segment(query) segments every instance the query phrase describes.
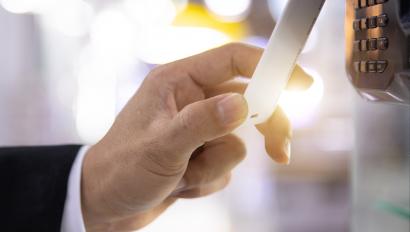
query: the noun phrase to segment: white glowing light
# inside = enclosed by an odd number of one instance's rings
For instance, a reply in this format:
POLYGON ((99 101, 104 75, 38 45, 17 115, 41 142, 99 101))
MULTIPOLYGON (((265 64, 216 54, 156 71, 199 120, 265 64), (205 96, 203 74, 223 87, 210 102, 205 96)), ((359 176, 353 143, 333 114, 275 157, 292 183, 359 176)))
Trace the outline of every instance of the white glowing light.
POLYGON ((0 0, 3 7, 7 10, 14 13, 32 13, 41 15, 41 19, 44 24, 45 25, 60 32, 65 35, 70 36, 80 36, 85 35, 88 31, 91 20, 94 12, 91 6, 83 0, 58 1, 52 0, 0 0))
POLYGON ((1 0, 1 4, 4 9, 12 13, 25 13, 29 12, 33 9, 34 3, 36 1, 30 0, 1 0))
POLYGON ((190 232, 194 231, 197 232, 223 232, 232 231, 231 224, 227 207, 220 203, 222 202, 214 197, 203 198, 198 199, 194 202, 187 200, 180 200, 166 211, 155 221, 142 229, 142 232, 174 231, 183 232, 190 232), (184 223, 175 223, 182 221, 184 223))
POLYGON ((167 26, 171 24, 175 17, 177 12, 176 6, 172 0, 124 0, 123 5, 126 15, 139 25, 143 27, 154 27, 167 26))
POLYGON ((307 72, 313 77, 314 81, 312 85, 308 90, 302 91, 289 91, 285 90, 280 97, 279 104, 291 121, 294 127, 301 127, 306 125, 312 118, 315 113, 320 102, 323 96, 324 90, 323 82, 320 76, 312 71, 307 72))
MULTIPOLYGON (((40 14, 45 12, 49 12, 56 9, 61 8, 65 8, 61 5, 71 1, 66 1, 46 0, 0 0, 1 5, 7 10, 13 13, 36 13, 40 14)), ((70 2, 75 2, 80 0, 73 0, 70 2)))
POLYGON ((85 52, 80 59, 81 64, 78 73, 78 91, 76 109, 76 124, 78 133, 84 142, 91 144, 97 142, 108 130, 112 124, 115 118, 116 108, 116 72, 110 67, 106 67, 100 64, 98 60, 90 54, 86 48, 85 52))
POLYGON ((59 7, 57 7, 52 10, 43 11, 42 19, 45 24, 67 36, 72 36, 76 37, 81 36, 87 34, 94 14, 93 8, 87 3, 82 0, 71 0, 60 3, 59 7))
POLYGON ((223 33, 213 29, 196 27, 169 27, 159 31, 153 32, 145 37, 143 42, 139 44, 138 53, 139 58, 147 63, 158 64, 166 63, 187 57, 192 55, 197 54, 215 47, 220 46, 230 41, 229 37, 223 33))
POLYGON ((113 63, 110 65, 120 64, 124 62, 127 62, 135 56, 136 46, 142 42, 139 39, 140 37, 136 35, 135 27, 121 12, 114 9, 107 9, 97 15, 91 27, 90 36, 90 40, 92 48, 97 57, 106 59, 113 63))
POLYGON ((117 85, 117 101, 116 112, 120 112, 129 100, 136 92, 149 72, 150 70, 148 66, 142 62, 134 60, 133 62, 128 65, 124 65, 121 69, 118 74, 117 85))
POLYGON ((252 2, 251 0, 205 0, 206 5, 210 11, 211 11, 215 14, 229 20, 241 20, 247 13, 249 9, 252 2))

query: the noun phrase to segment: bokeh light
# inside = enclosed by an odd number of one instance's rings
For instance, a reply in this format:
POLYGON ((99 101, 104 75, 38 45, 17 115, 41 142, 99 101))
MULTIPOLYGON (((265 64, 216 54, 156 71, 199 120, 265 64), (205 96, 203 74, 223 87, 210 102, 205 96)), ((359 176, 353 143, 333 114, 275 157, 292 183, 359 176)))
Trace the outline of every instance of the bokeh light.
POLYGON ((146 63, 157 64, 163 64, 187 57, 192 55, 197 54, 215 47, 220 46, 230 41, 228 36, 221 32, 211 28, 189 27, 169 27, 163 30, 151 33, 146 39, 144 43, 139 43, 138 53, 138 57, 146 63))
POLYGON ((176 6, 172 0, 124 0, 123 4, 123 8, 127 17, 131 18, 137 25, 135 26, 145 27, 143 28, 147 30, 170 25, 176 16, 177 10, 176 6))
POLYGON ((248 31, 248 24, 245 22, 231 22, 221 21, 209 14, 209 12, 204 6, 197 4, 188 4, 184 10, 178 14, 173 22, 174 26, 182 27, 186 26, 190 27, 209 28, 219 31, 229 36, 233 40, 237 41, 243 39, 247 35, 248 31))
POLYGON ((15 13, 27 13, 33 10, 34 6, 35 6, 36 0, 1 0, 0 2, 4 9, 5 9, 10 12, 15 13))
POLYGON ((219 21, 207 13, 207 10, 202 6, 195 4, 188 4, 185 9, 177 14, 171 25, 162 24, 161 26, 151 27, 140 27, 137 32, 139 41, 136 45, 137 47, 137 57, 146 63, 155 64, 161 64, 174 61, 180 59, 220 46, 243 36, 247 28, 239 23, 223 22, 219 21))
POLYGON ((314 115, 317 115, 317 108, 323 96, 324 92, 324 88, 323 81, 319 74, 311 70, 305 70, 313 77, 314 81, 313 84, 306 90, 285 90, 280 97, 279 104, 291 121, 294 128, 298 128, 308 126, 309 122, 312 120, 314 115))
POLYGON ((185 10, 185 9, 188 5, 188 0, 172 0, 172 1, 174 4, 178 12, 180 12, 184 10, 185 10))
POLYGON ((91 5, 83 0, 58 1, 50 0, 0 0, 3 8, 10 12, 19 14, 28 13, 39 15, 42 23, 49 28, 53 29, 67 36, 83 36, 87 34, 94 14, 94 10, 91 5))
MULTIPOLYGON (((84 62, 85 65, 81 66, 78 72, 78 91, 76 105, 76 124, 78 133, 80 137, 85 143, 92 144, 98 141, 108 130, 115 118, 116 94, 116 73, 108 68, 100 66, 98 62, 84 62)), ((83 57, 86 58, 93 58, 91 57, 83 57)))
POLYGON ((70 1, 64 1, 59 3, 59 7, 56 7, 52 10, 43 11, 41 17, 41 18, 45 24, 67 36, 77 37, 86 35, 88 33, 92 20, 94 16, 94 10, 89 3, 82 0, 72 0, 70 1))
POLYGON ((209 10, 213 13, 228 21, 238 21, 244 19, 244 18, 247 14, 252 2, 251 0, 205 0, 205 3, 209 10))
POLYGON ((90 31, 90 43, 96 57, 107 59, 106 65, 111 66, 115 66, 132 59, 135 58, 136 46, 141 43, 136 34, 135 28, 131 21, 120 11, 114 8, 110 8, 100 12, 95 18, 90 31))
POLYGON ((175 231, 214 232, 223 232, 232 231, 230 218, 226 207, 221 200, 213 196, 200 199, 196 199, 195 204, 188 200, 180 200, 166 211, 160 218, 143 229, 144 232, 175 231), (179 223, 182 217, 183 219, 183 223, 179 223))

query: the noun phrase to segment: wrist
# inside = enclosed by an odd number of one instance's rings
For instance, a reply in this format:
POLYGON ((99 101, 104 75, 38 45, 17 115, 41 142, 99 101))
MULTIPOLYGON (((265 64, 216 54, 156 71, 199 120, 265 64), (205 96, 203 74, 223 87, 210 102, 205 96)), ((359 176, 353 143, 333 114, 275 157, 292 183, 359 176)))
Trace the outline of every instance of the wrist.
POLYGON ((106 201, 102 200, 104 199, 103 180, 107 178, 101 174, 105 173, 99 170, 104 169, 102 160, 99 160, 99 162, 93 162, 97 160, 96 156, 100 155, 98 146, 94 145, 89 149, 85 155, 83 163, 81 178, 81 205, 84 221, 85 226, 87 229, 87 231, 92 230, 98 228, 103 228, 98 225, 105 225, 104 228, 108 228, 109 223, 109 214, 106 209, 106 201))

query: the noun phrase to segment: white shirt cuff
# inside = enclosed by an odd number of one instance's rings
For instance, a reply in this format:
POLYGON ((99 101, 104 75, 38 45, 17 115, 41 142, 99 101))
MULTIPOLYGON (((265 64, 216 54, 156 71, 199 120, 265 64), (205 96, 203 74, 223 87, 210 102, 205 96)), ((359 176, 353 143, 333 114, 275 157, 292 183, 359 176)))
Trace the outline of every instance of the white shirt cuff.
POLYGON ((67 192, 64 209, 62 221, 61 232, 86 232, 83 218, 81 204, 81 175, 82 165, 85 154, 89 148, 88 146, 83 146, 79 151, 72 166, 69 177, 68 181, 67 192))

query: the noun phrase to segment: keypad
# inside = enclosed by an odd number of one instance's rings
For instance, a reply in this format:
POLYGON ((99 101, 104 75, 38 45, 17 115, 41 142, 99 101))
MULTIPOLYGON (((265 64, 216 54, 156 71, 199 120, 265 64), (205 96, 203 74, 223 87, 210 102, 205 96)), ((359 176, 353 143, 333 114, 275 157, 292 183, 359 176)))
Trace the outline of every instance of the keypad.
MULTIPOLYGON (((358 40, 353 41, 353 47, 355 52, 365 52, 380 51, 388 49, 389 45, 388 38, 383 36, 376 38, 363 38, 361 34, 357 34, 356 37, 358 40)), ((369 16, 362 18, 356 18, 353 22, 353 30, 357 32, 369 30, 379 28, 387 27, 389 22, 389 18, 387 14, 384 13, 376 16, 372 16, 368 15, 369 11, 365 13, 369 16)), ((388 60, 368 60, 364 59, 360 60, 353 63, 355 71, 358 73, 366 73, 370 74, 375 73, 383 73, 387 68, 388 64, 388 60)), ((370 7, 388 2, 388 0, 354 0, 354 6, 357 11, 364 8, 370 7)))

